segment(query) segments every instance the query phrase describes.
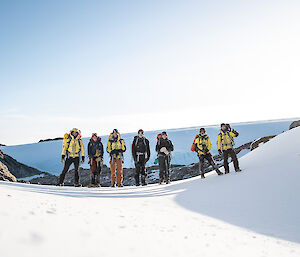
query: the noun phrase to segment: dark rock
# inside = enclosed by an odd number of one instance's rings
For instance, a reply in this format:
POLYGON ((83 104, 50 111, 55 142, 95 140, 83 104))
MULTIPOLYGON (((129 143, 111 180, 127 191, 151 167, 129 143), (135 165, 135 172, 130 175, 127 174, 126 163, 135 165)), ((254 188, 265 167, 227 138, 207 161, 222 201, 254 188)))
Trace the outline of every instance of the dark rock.
POLYGON ((296 121, 295 121, 291 123, 289 129, 292 129, 297 127, 300 126, 300 120, 296 121))
POLYGON ((44 139, 39 140, 39 143, 44 142, 52 141, 63 140, 63 138, 62 137, 59 137, 51 139, 46 139, 42 140, 44 139))
POLYGON ((251 151, 259 147, 260 144, 263 144, 269 141, 276 136, 274 135, 270 136, 268 136, 260 138, 261 139, 256 140, 251 144, 250 149, 251 151))

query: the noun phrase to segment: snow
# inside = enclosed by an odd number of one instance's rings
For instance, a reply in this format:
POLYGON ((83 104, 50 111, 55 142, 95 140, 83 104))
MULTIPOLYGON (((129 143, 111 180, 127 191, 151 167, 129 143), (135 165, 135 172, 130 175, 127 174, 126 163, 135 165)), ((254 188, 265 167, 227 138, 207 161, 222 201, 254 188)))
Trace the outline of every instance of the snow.
MULTIPOLYGON (((20 162, 46 172, 56 175, 60 174, 63 168, 63 164, 60 163, 62 146, 62 141, 52 141, 39 143, 14 146, 7 146, 1 148, 3 152, 11 156, 20 162)), ((232 124, 233 128, 240 132, 240 136, 235 139, 236 147, 261 137, 278 134, 284 131, 288 130, 290 123, 294 120, 276 120, 274 121, 270 121, 246 123, 232 124)), ((172 156, 172 164, 179 164, 186 165, 197 162, 198 160, 196 155, 190 151, 190 147, 193 141, 195 136, 199 131, 199 127, 194 127, 192 128, 173 129, 168 130, 169 138, 173 141, 175 149, 172 156)), ((134 167, 134 163, 131 154, 131 146, 133 138, 136 134, 134 133, 131 133, 122 135, 125 141, 127 148, 124 157, 125 161, 123 166, 127 167, 134 167)), ((152 166, 156 157, 155 151, 156 139, 157 134, 162 131, 152 131, 144 133, 150 142, 152 155, 147 165, 152 166)), ((206 130, 212 141, 212 153, 217 154, 216 142, 219 131, 219 125, 214 126, 207 126, 206 130)), ((108 136, 102 136, 102 141, 106 150, 107 140, 108 136)), ((107 153, 104 154, 104 163, 108 166, 109 158, 107 153)), ((89 138, 83 138, 84 146, 87 147, 89 138)), ((88 168, 87 162, 81 166, 84 168, 88 168)), ((244 155, 246 152, 242 151, 240 156, 244 155)))
POLYGON ((1 244, 0 256, 11 257, 62 256, 83 257, 106 256, 165 256, 209 256, 238 257, 269 256, 300 257, 300 189, 299 185, 300 177, 300 128, 296 128, 280 135, 240 159, 241 173, 232 172, 221 177, 212 172, 203 180, 195 178, 174 182, 169 185, 151 185, 146 187, 104 188, 96 189, 32 185, 4 182, 0 182, 0 240, 1 244))

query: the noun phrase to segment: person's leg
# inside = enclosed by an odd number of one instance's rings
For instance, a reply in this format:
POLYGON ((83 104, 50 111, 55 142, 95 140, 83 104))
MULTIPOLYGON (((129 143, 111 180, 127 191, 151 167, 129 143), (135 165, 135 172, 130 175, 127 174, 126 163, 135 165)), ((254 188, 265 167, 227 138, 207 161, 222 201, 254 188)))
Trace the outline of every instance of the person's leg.
POLYGON ((96 162, 96 173, 95 184, 96 186, 100 186, 100 177, 102 168, 101 161, 97 161, 99 162, 96 162))
POLYGON ((140 167, 141 178, 142 184, 143 186, 147 185, 146 180, 147 174, 146 167, 146 163, 145 156, 144 154, 141 160, 140 167))
POLYGON ((61 174, 60 173, 59 181, 59 185, 63 185, 65 177, 66 174, 69 169, 69 168, 72 163, 72 162, 71 158, 67 158, 65 162, 63 170, 61 174))
POLYGON ((135 164, 135 180, 136 186, 139 186, 140 184, 140 164, 141 163, 137 162, 135 164))
POLYGON ((217 165, 215 163, 213 159, 211 154, 207 154, 206 157, 206 158, 209 163, 215 170, 218 175, 223 175, 223 174, 219 169, 217 165))
POLYGON ((238 159, 236 154, 233 148, 232 150, 231 148, 230 152, 229 152, 233 162, 234 166, 236 172, 239 172, 240 171, 238 159))
POLYGON ((74 176, 74 181, 75 183, 73 184, 78 185, 79 185, 79 167, 80 159, 79 157, 75 157, 74 159, 73 157, 74 169, 75 167, 74 176))
POLYGON ((121 159, 117 159, 117 174, 118 186, 123 186, 123 168, 122 161, 121 159))
POLYGON ((111 175, 111 185, 114 186, 115 186, 116 182, 116 159, 111 159, 110 163, 111 175))
POLYGON ((226 151, 223 151, 224 164, 225 174, 229 173, 228 157, 228 150, 224 150, 226 151))
POLYGON ((205 178, 204 173, 204 155, 200 155, 199 158, 199 169, 201 176, 201 178, 205 178))
POLYGON ((165 179, 167 184, 171 183, 170 182, 170 158, 169 156, 165 156, 165 166, 166 164, 165 173, 165 179))
POLYGON ((164 180, 165 174, 165 161, 163 156, 159 156, 158 158, 159 164, 159 172, 160 182, 161 184, 164 180))
POLYGON ((95 178, 96 166, 96 162, 92 157, 90 165, 91 175, 91 185, 95 185, 95 178))

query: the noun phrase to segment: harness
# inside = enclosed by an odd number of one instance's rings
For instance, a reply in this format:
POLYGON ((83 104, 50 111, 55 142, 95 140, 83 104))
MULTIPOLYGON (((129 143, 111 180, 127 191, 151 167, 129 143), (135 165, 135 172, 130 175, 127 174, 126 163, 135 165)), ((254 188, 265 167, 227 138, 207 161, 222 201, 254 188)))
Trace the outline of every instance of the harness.
MULTIPOLYGON (((137 152, 135 153, 137 156, 137 162, 139 162, 139 159, 141 155, 145 155, 146 160, 148 156, 147 157, 147 152, 137 152)), ((135 141, 135 147, 137 147, 139 139, 139 137, 137 137, 135 141)), ((145 137, 143 137, 143 142, 145 146, 146 149, 147 147, 147 143, 146 145, 145 137)))
POLYGON ((221 144, 224 146, 231 146, 233 149, 233 147, 235 143, 233 138, 227 130, 226 133, 222 132, 224 133, 220 132, 219 136, 220 135, 221 140, 221 144), (223 141, 223 133, 228 135, 229 139, 230 139, 230 143, 226 143, 224 139, 224 144, 223 141))

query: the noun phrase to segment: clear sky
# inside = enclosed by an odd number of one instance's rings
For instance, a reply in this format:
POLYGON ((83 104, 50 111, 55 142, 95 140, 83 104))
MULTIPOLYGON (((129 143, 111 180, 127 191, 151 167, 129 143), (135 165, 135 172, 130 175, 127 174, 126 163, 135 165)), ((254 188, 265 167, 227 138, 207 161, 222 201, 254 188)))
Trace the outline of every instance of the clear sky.
POLYGON ((67 0, 29 1, 1 0, 0 5, 0 68, 0 144, 17 144, 35 142, 43 138, 62 136, 73 127, 81 129, 84 137, 94 132, 106 134, 116 127, 123 133, 136 131, 140 128, 147 130, 214 124, 222 122, 233 122, 281 118, 299 117, 300 53, 300 1, 281 0, 219 1, 158 0, 86 1, 67 0))

